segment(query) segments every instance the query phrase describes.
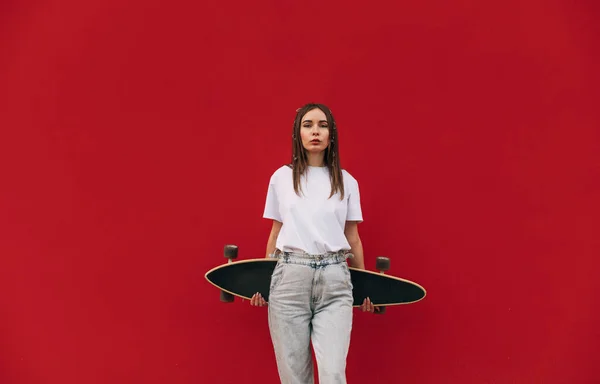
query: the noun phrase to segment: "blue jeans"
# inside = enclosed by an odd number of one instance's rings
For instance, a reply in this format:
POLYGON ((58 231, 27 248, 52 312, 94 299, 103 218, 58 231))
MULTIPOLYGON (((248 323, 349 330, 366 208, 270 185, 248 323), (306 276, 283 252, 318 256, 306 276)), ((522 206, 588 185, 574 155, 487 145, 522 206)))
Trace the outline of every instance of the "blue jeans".
POLYGON ((346 383, 345 370, 352 326, 352 283, 346 259, 350 254, 343 252, 315 255, 284 253, 279 252, 274 255, 279 258, 272 276, 269 296, 268 315, 269 328, 277 363, 280 380, 285 384, 313 384, 314 376, 310 346, 311 340, 318 366, 320 384, 346 383))

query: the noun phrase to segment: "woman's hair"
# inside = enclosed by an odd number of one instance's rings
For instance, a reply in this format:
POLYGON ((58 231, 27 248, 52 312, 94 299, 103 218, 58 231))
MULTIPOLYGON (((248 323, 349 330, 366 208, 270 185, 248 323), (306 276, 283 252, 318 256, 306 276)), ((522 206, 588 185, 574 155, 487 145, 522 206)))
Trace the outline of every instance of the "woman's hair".
POLYGON ((339 155, 338 136, 335 120, 329 108, 323 104, 313 103, 309 103, 298 109, 293 125, 292 144, 292 161, 291 166, 293 173, 294 190, 299 196, 301 174, 302 176, 308 167, 306 150, 304 148, 300 134, 301 125, 303 116, 311 110, 318 108, 325 114, 328 125, 330 145, 324 150, 324 162, 329 172, 331 183, 331 193, 329 197, 332 197, 336 192, 340 191, 340 198, 344 199, 344 189, 342 171, 340 165, 339 155))

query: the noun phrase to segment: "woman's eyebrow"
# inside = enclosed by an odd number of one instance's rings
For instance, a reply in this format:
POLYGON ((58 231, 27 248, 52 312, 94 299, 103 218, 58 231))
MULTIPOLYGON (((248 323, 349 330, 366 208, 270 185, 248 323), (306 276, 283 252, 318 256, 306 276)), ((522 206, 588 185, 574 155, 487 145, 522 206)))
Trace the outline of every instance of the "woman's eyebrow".
MULTIPOLYGON (((308 119, 306 120, 304 120, 303 123, 308 122, 312 122, 312 120, 308 119)), ((323 123, 327 123, 327 120, 321 120, 318 122, 323 123)))

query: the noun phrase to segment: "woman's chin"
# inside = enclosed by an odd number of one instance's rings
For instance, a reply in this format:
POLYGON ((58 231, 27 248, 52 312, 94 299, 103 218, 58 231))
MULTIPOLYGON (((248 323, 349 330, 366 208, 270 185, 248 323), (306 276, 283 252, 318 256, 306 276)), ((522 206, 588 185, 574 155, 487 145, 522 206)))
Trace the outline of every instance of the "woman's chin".
POLYGON ((305 147, 305 150, 308 152, 306 153, 317 154, 323 152, 326 148, 319 146, 315 146, 311 145, 307 147, 305 147))

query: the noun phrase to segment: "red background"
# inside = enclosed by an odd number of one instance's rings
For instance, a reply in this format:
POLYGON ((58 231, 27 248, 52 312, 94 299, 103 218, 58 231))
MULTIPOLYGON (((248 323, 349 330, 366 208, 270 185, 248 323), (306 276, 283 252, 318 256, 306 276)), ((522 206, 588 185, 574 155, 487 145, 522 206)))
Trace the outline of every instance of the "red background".
POLYGON ((294 2, 52 1, 4 1, 0 7, 1 170, 0 207, 0 383, 276 383, 277 376, 264 309, 250 307, 248 303, 220 304, 217 291, 204 280, 205 271, 223 262, 223 245, 238 244, 241 259, 263 257, 270 224, 261 218, 268 177, 290 157, 291 127, 296 108, 311 100, 329 104, 338 120, 342 164, 360 181, 365 222, 360 226, 368 268, 373 268, 376 255, 392 258, 392 274, 420 282, 429 293, 421 303, 393 308, 383 317, 356 312, 348 369, 350 383, 591 383, 600 381, 598 284, 600 161, 598 6, 595 1, 482 1, 374 2, 356 6, 343 1, 294 2))

